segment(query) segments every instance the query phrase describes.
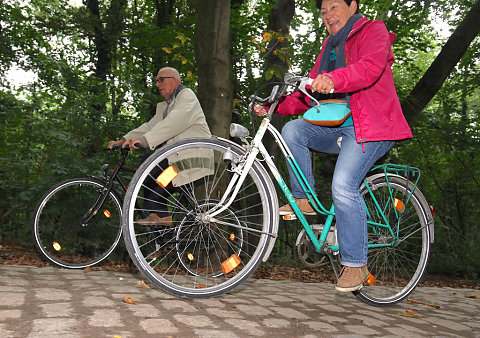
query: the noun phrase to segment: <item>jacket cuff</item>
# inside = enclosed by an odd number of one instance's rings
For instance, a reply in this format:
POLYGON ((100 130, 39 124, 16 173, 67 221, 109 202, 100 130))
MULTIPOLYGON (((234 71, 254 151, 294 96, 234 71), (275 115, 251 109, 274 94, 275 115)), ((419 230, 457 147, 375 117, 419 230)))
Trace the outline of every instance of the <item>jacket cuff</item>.
POLYGON ((144 136, 140 136, 139 139, 142 147, 148 149, 149 147, 148 141, 147 140, 144 136))

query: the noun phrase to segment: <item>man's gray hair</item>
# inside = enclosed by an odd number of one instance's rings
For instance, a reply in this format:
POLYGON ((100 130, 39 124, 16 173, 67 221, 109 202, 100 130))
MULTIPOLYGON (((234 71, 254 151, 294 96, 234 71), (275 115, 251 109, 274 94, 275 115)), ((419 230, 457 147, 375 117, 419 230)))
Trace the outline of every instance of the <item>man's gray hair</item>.
POLYGON ((181 82, 181 78, 179 73, 178 70, 172 67, 164 67, 159 70, 159 71, 163 71, 161 70, 167 71, 172 74, 170 75, 177 79, 181 82))

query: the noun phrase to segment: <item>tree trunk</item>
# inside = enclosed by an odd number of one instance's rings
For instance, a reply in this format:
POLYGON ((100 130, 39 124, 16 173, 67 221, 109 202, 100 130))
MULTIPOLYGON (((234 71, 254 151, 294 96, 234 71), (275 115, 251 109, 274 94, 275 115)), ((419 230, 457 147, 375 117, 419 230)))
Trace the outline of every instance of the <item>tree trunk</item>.
POLYGON ((228 137, 230 124, 232 116, 233 86, 231 68, 230 39, 230 14, 231 8, 230 0, 203 0, 198 2, 197 11, 197 22, 195 32, 195 45, 198 67, 198 97, 206 116, 212 134, 223 137, 228 137))
POLYGON ((112 58, 112 54, 116 47, 123 30, 125 9, 128 0, 112 0, 104 18, 100 15, 99 0, 88 0, 87 7, 92 17, 91 21, 94 31, 93 38, 95 53, 95 58, 94 62, 95 66, 94 73, 95 83, 91 90, 94 97, 91 104, 92 110, 92 119, 100 119, 100 116, 105 113, 107 99, 106 84, 107 75, 111 73, 112 58))
POLYGON ((469 11, 464 19, 456 29, 446 43, 434 61, 410 93, 402 102, 402 108, 407 120, 411 123, 419 116, 421 112, 435 95, 449 75, 466 51, 470 44, 480 31, 480 0, 478 0, 474 6, 469 11))
MULTIPOLYGON (((174 12, 175 6, 175 0, 155 0, 156 16, 156 20, 155 24, 157 29, 163 29, 167 27, 172 24, 172 16, 174 12)), ((161 67, 166 66, 164 57, 165 53, 161 51, 161 46, 157 46, 158 50, 156 54, 152 56, 152 61, 146 61, 149 62, 153 62, 159 70, 161 67)), ((156 105, 153 106, 152 115, 156 114, 155 113, 156 105)), ((156 87, 153 92, 157 93, 156 87)))
MULTIPOLYGON (((269 14, 269 30, 276 32, 281 32, 285 34, 289 34, 291 21, 295 13, 295 0, 277 0, 276 4, 271 10, 269 14)), ((280 50, 288 45, 288 40, 280 41, 275 39, 271 41, 269 49, 270 53, 267 57, 266 67, 267 71, 270 69, 280 70, 280 73, 283 74, 287 72, 289 67, 282 59, 273 53, 276 50, 280 50)), ((279 148, 274 146, 275 142, 273 138, 267 136, 264 140, 264 142, 271 155, 278 158, 280 153, 279 148)), ((280 131, 283 124, 283 117, 277 114, 273 114, 271 123, 280 131)), ((274 75, 269 82, 281 81, 283 79, 279 79, 274 75)))
MULTIPOLYGON (((275 32, 280 32, 284 34, 289 34, 291 21, 295 13, 295 0, 277 0, 276 4, 271 10, 269 14, 269 23, 268 30, 275 32)), ((287 39, 280 41, 277 39, 273 39, 270 44, 269 49, 270 52, 267 57, 266 68, 267 70, 272 69, 280 70, 280 73, 283 74, 287 72, 289 67, 279 56, 275 54, 275 51, 286 47, 289 43, 287 39)), ((274 76, 271 81, 277 81, 281 80, 274 76)))

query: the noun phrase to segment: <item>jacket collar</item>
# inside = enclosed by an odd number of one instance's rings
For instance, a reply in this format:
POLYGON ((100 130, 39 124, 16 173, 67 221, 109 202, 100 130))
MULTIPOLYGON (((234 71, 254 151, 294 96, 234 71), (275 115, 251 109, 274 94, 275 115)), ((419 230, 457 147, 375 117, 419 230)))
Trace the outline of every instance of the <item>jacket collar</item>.
MULTIPOLYGON (((367 23, 372 22, 368 18, 364 16, 356 22, 354 24, 351 31, 347 37, 346 40, 347 41, 361 30, 367 23)), ((324 40, 323 45, 326 45, 327 41, 331 38, 328 35, 327 39, 324 40)))
POLYGON ((171 103, 176 97, 181 90, 185 89, 185 86, 181 84, 179 84, 166 101, 167 104, 171 103))
POLYGON ((347 38, 347 40, 349 39, 363 28, 370 20, 366 17, 364 15, 364 17, 360 19, 354 24, 352 29, 350 33, 347 38))

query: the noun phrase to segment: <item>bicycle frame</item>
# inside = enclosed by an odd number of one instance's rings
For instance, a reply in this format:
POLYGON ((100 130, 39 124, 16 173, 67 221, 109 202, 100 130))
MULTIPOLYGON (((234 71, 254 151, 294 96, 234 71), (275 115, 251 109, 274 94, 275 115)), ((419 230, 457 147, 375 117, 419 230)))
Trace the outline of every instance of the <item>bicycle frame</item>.
POLYGON ((80 224, 83 226, 89 222, 97 213, 102 206, 109 193, 112 189, 114 182, 117 181, 125 193, 127 190, 127 186, 119 175, 119 171, 124 171, 132 173, 135 173, 135 170, 124 166, 125 161, 128 154, 129 150, 121 149, 121 157, 118 161, 112 173, 111 174, 107 174, 108 164, 104 164, 102 168, 104 173, 104 177, 105 183, 102 190, 99 195, 97 199, 92 206, 85 215, 81 218, 80 224))

